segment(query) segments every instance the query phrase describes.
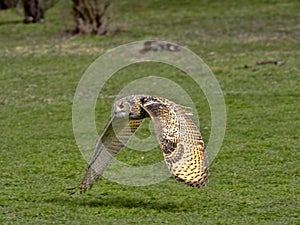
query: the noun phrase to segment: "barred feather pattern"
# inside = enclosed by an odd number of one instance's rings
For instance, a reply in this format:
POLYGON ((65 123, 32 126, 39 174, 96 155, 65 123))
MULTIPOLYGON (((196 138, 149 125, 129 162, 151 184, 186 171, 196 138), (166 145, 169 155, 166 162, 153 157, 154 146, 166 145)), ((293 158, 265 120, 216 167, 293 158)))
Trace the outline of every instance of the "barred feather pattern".
POLYGON ((163 153, 165 160, 170 171, 176 180, 183 182, 190 186, 200 188, 206 185, 209 173, 208 166, 208 162, 201 135, 197 127, 191 119, 186 107, 177 104, 167 99, 154 96, 142 95, 132 95, 123 98, 115 102, 113 109, 112 116, 99 137, 82 181, 79 187, 81 193, 85 192, 87 188, 91 188, 94 183, 99 179, 113 158, 125 147, 127 143, 146 117, 150 117, 151 121, 153 122, 157 138, 163 153))

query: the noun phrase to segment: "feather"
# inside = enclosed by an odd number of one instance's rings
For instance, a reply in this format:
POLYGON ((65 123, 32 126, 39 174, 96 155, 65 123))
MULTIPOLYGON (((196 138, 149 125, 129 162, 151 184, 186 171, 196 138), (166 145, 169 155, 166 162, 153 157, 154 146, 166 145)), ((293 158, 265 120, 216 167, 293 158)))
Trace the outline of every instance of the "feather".
POLYGON ((79 188, 81 193, 92 187, 95 182, 97 182, 111 161, 126 145, 132 136, 142 123, 145 118, 149 116, 153 123, 158 141, 163 152, 164 157, 170 171, 177 181, 181 181, 191 186, 199 188, 205 186, 208 178, 208 163, 203 141, 200 133, 197 127, 193 122, 188 111, 189 108, 177 104, 164 98, 144 95, 131 95, 123 98, 115 102, 111 118, 108 122, 98 139, 79 188))
POLYGON ((85 192, 87 188, 91 188, 94 183, 97 182, 100 177, 103 173, 109 164, 112 159, 122 150, 138 127, 142 124, 143 119, 129 120, 131 119, 111 117, 98 139, 93 153, 90 159, 89 163, 81 183, 79 187, 81 193, 85 192))

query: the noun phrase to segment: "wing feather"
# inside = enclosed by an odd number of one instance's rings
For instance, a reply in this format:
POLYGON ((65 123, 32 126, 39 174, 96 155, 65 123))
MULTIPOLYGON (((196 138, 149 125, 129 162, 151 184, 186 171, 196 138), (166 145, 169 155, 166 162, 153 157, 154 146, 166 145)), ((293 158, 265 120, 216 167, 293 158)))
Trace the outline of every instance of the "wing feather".
POLYGON ((176 179, 194 187, 201 187, 205 186, 208 176, 208 163, 206 154, 204 148, 204 143, 197 127, 189 116, 190 115, 183 106, 179 105, 165 99, 156 98, 146 101, 145 98, 142 107, 150 116, 151 120, 153 121, 158 141, 163 152, 164 157, 169 169, 176 179))
POLYGON ((176 179, 185 183, 191 186, 199 188, 205 186, 208 178, 208 163, 203 141, 199 130, 190 117, 190 114, 184 106, 178 105, 173 102, 163 98, 152 96, 140 95, 142 96, 129 96, 119 100, 115 104, 114 113, 119 113, 118 117, 111 117, 98 139, 93 153, 90 159, 85 173, 79 188, 81 193, 85 192, 87 188, 91 188, 94 183, 99 179, 111 161, 124 147, 141 124, 146 117, 150 116, 155 128, 156 134, 166 162, 170 171, 176 179), (124 113, 129 115, 131 119, 122 117, 124 113))
POLYGON ((80 185, 79 184, 80 193, 86 192, 86 189, 91 188, 94 183, 97 182, 115 155, 119 153, 124 147, 130 139, 134 133, 141 124, 144 119, 131 119, 111 117, 111 118, 107 124, 99 137, 95 146, 94 151, 89 161, 87 168, 80 185))

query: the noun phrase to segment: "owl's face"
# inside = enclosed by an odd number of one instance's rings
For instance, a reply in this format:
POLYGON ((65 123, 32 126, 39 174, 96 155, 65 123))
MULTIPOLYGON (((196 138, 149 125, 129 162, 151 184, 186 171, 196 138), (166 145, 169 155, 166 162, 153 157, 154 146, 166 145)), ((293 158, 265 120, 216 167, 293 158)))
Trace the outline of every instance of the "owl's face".
POLYGON ((138 119, 148 117, 148 115, 145 111, 141 106, 141 102, 139 97, 137 96, 129 96, 124 98, 123 98, 115 102, 113 110, 113 114, 115 117, 124 118, 138 119))
POLYGON ((131 110, 131 107, 129 103, 125 101, 120 101, 123 99, 116 101, 114 105, 113 112, 114 116, 120 118, 128 118, 131 110))

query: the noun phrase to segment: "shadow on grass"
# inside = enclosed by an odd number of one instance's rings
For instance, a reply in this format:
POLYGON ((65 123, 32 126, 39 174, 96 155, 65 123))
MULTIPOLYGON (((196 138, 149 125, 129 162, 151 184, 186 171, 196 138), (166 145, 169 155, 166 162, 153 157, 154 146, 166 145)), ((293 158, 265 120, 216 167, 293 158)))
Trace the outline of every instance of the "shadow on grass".
POLYGON ((0 21, 0 26, 10 25, 19 24, 23 24, 23 21, 21 20, 15 20, 11 21, 0 21))
POLYGON ((72 207, 82 206, 93 207, 100 207, 104 206, 107 207, 130 208, 138 208, 149 209, 169 211, 178 211, 180 207, 173 202, 163 202, 157 199, 151 199, 147 198, 143 199, 134 197, 119 196, 112 196, 104 195, 97 198, 87 199, 91 196, 83 196, 83 199, 81 196, 69 197, 66 196, 56 197, 46 200, 49 203, 53 203, 63 205, 68 205, 72 207))

